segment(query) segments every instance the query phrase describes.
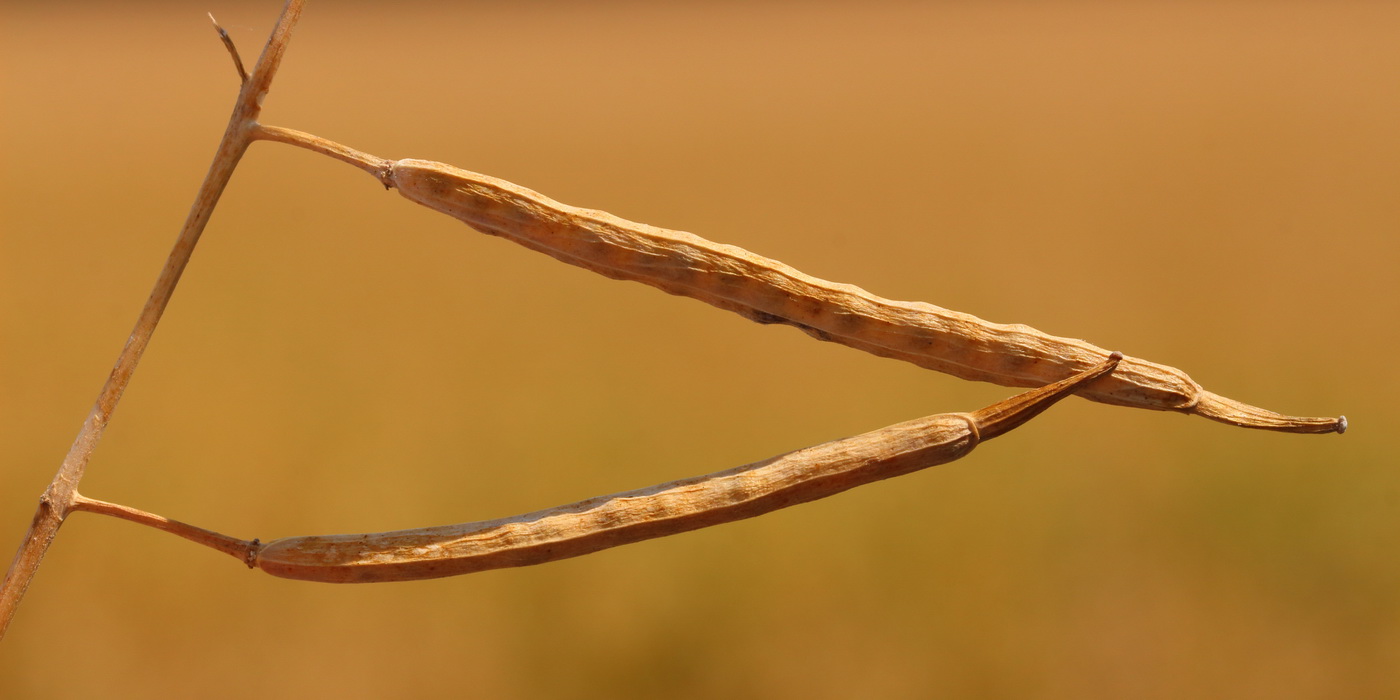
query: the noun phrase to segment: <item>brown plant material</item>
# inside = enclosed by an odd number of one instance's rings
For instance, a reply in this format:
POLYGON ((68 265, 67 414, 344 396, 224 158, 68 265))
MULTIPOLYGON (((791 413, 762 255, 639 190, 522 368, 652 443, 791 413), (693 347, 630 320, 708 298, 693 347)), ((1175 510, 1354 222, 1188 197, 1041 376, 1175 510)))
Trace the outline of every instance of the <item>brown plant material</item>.
MULTIPOLYGON (((263 52, 250 75, 244 79, 235 106, 208 173, 197 194, 175 244, 130 335, 83 426, 53 480, 41 498, 30 527, 0 587, 0 639, 3 635, 61 524, 80 498, 76 490, 93 452, 142 355, 145 350, 219 198, 244 152, 252 141, 261 107, 288 43, 292 29, 300 16, 305 0, 288 0, 263 52)), ((234 53, 231 42, 224 43, 234 53)))
MULTIPOLYGON (((690 233, 633 222, 602 211, 567 205, 510 182, 436 162, 412 159, 390 161, 317 136, 281 127, 261 126, 256 138, 281 142, 311 150, 359 167, 408 199, 461 220, 480 232, 504 238, 559 260, 614 279, 637 281, 676 295, 694 298, 761 323, 791 325, 814 337, 968 379, 1015 387, 1043 386, 1101 362, 1110 352, 1083 340, 1054 336, 1022 324, 999 324, 923 302, 885 300, 857 286, 823 280, 735 246, 716 243, 690 233)), ((1195 414, 1236 426, 1296 433, 1343 433, 1347 428, 1346 417, 1295 417, 1276 413, 1206 391, 1182 370, 1128 356, 1112 379, 1081 390, 1082 397, 1109 404, 1195 414)))
MULTIPOLYGON (((410 200, 459 219, 481 232, 506 238, 533 250, 611 278, 638 281, 673 294, 694 298, 761 323, 789 324, 814 337, 968 379, 1016 387, 1040 386, 1063 379, 1103 360, 1110 353, 1083 340, 1054 336, 1024 325, 994 323, 926 303, 888 300, 855 286, 823 280, 735 246, 714 243, 693 234, 632 222, 605 212, 570 206, 506 181, 436 162, 408 159, 389 163, 375 158, 361 165, 410 200)), ((1346 418, 1293 417, 1272 412, 1207 392, 1181 370, 1128 356, 1111 379, 1081 389, 1078 395, 1103 403, 1194 414, 1237 426, 1299 433, 1345 432, 1346 418)))
POLYGON ((605 496, 503 519, 379 533, 291 537, 260 544, 259 540, 246 541, 133 508, 75 494, 71 510, 102 514, 149 526, 218 550, 278 577, 333 583, 369 583, 446 577, 496 568, 525 566, 579 556, 608 548, 740 520, 836 494, 864 484, 907 474, 964 457, 977 445, 1019 427, 1077 389, 1108 378, 1124 357, 1115 351, 1102 363, 1070 378, 1020 394, 971 413, 938 414, 811 447, 725 471, 605 496))
POLYGON ((148 526, 226 553, 250 565, 259 545, 256 540, 246 541, 126 506, 94 499, 75 493, 71 510, 101 514, 148 526))
POLYGON ((430 161, 381 159, 311 135, 256 123, 261 107, 305 0, 289 0, 253 72, 246 73, 228 35, 214 23, 244 82, 219 148, 173 248, 123 350, 67 456, 40 501, 27 534, 0 587, 1 638, 58 530, 71 511, 89 511, 145 524, 219 550, 275 575, 324 581, 381 581, 436 577, 572 557, 614 546, 750 517, 960 458, 980 442, 1014 428, 1072 392, 1105 403, 1192 413, 1239 426, 1303 433, 1344 432, 1346 418, 1296 418, 1267 411, 1206 392, 1179 370, 1111 353, 1080 340, 1051 336, 1026 326, 997 324, 927 304, 885 300, 856 287, 810 277, 782 263, 689 234, 631 222, 607 213, 568 206, 511 183, 430 161), (1036 389, 973 413, 936 415, 798 451, 739 468, 499 520, 376 534, 286 538, 263 546, 80 494, 77 488, 93 452, 144 351, 233 170, 254 139, 287 142, 353 163, 410 199, 482 230, 612 278, 633 280, 730 310, 758 322, 790 324, 813 336, 965 378, 1036 389))
POLYGON ((1078 389, 1106 380, 1123 356, 1114 352, 1105 361, 1077 375, 1013 397, 975 412, 932 415, 712 474, 594 498, 567 505, 503 519, 380 533, 285 538, 266 543, 253 560, 257 567, 279 577, 334 583, 363 583, 438 578, 497 568, 532 565, 592 553, 603 549, 735 521, 840 493, 857 486, 917 471, 964 457, 979 443, 1012 430, 1078 389))

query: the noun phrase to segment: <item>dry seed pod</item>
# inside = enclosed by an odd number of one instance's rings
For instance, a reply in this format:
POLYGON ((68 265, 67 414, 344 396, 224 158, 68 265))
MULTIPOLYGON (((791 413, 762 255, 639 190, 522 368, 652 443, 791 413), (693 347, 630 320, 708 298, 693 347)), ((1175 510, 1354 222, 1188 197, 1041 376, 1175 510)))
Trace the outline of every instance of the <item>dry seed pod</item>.
MULTIPOLYGON (((855 286, 814 278, 778 261, 686 233, 628 221, 604 212, 569 206, 509 182, 435 162, 409 159, 379 163, 381 180, 411 200, 454 217, 487 234, 495 235, 611 278, 638 281, 670 293, 694 298, 760 322, 792 325, 818 338, 969 379, 1016 387, 1040 386, 1062 379, 1102 361, 1110 353, 1082 340, 1052 336, 1027 326, 997 324, 925 303, 887 300, 855 286)), ((1344 432, 1346 418, 1291 417, 1261 409, 1205 391, 1181 370, 1127 357, 1113 377, 1080 391, 1080 396, 1104 403, 1194 414, 1238 426, 1299 433, 1344 432)), ((268 136, 309 147, 284 135, 268 136)))
POLYGON ((1114 352, 1106 361, 1071 378, 1020 394, 973 413, 940 414, 910 421, 713 474, 595 498, 555 508, 496 520, 381 533, 282 538, 258 548, 252 564, 271 574, 287 578, 338 583, 359 583, 437 578, 496 568, 532 565, 586 554, 607 548, 752 517, 789 506, 830 496, 860 485, 956 460, 971 451, 977 444, 1019 426, 1080 387, 1087 386, 1117 367, 1122 355, 1114 352))

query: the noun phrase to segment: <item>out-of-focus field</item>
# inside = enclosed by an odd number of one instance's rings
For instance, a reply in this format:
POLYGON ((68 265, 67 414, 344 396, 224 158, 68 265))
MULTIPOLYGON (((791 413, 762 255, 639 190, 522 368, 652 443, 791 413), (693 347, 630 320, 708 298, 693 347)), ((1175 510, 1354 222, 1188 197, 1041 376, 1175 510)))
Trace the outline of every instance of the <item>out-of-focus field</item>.
MULTIPOLYGON (((278 580, 158 531, 81 513, 66 523, 0 648, 0 698, 133 697, 1218 698, 1400 697, 1400 472, 1397 468, 1400 173, 1400 4, 1324 3, 310 3, 266 104, 264 121, 310 131, 386 157, 428 157, 508 179, 568 202, 742 246, 825 278, 1075 337, 1185 369, 1210 390, 1286 413, 1350 416, 1347 436, 1293 436, 1235 429, 1201 419, 1071 401, 960 462, 757 519, 543 566, 425 582, 343 587, 278 580)), ((569 267, 409 203, 349 166, 278 144, 257 144, 242 163, 83 482, 82 491, 247 538, 393 529, 497 517, 728 467, 929 413, 975 409, 1013 390, 956 380, 569 267)), ((252 63, 280 7, 279 2, 0 4, 0 542, 7 562, 140 309, 221 135, 238 81, 203 12, 213 10, 252 63)))

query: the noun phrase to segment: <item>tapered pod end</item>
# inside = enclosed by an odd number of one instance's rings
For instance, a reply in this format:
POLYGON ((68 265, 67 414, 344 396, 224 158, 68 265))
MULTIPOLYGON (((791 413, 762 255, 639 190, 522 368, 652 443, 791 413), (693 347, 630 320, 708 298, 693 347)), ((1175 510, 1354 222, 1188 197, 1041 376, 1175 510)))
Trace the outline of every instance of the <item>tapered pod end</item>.
POLYGON ((1221 422, 1242 427, 1293 433, 1315 434, 1322 433, 1344 433, 1349 426, 1345 416, 1334 417, 1297 417, 1280 414, 1236 401, 1204 390, 1196 405, 1191 409, 1192 413, 1221 422))
POLYGON ((1083 386, 1112 372, 1123 358, 1123 354, 1115 351, 1102 363, 1069 378, 1028 391, 969 414, 977 428, 980 440, 986 440, 1012 430, 1033 418, 1060 400, 1072 394, 1083 386))

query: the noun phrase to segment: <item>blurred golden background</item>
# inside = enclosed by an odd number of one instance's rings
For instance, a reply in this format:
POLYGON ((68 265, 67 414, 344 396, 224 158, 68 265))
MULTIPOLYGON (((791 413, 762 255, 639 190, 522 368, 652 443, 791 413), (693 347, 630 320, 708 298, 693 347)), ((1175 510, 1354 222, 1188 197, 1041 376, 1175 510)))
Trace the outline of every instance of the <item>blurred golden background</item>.
MULTIPOLYGON (((80 513, 61 532, 0 648, 0 697, 237 697, 1232 698, 1400 697, 1400 472, 1397 468, 1400 169, 1400 4, 1312 2, 1146 3, 310 3, 265 106, 264 122, 303 129, 388 158, 425 157, 505 178, 564 201, 742 246, 829 279, 1065 335, 1184 369, 1211 390, 1283 413, 1350 416, 1347 436, 1293 436, 1237 429, 1195 418, 1070 401, 960 462, 757 519, 543 566, 423 582, 341 587, 274 579, 176 538, 124 522, 80 513)), ((978 408, 1013 390, 967 383, 569 267, 412 204, 348 166, 284 145, 261 143, 242 163, 84 480, 83 492, 247 538, 383 530, 498 517, 729 467, 921 415, 978 408)), ((238 81, 203 12, 223 22, 251 65, 281 3, 215 2, 0 4, 0 543, 9 558, 146 298, 225 125, 238 81)))

